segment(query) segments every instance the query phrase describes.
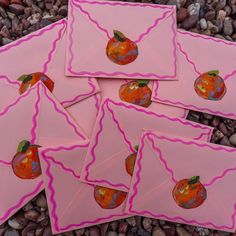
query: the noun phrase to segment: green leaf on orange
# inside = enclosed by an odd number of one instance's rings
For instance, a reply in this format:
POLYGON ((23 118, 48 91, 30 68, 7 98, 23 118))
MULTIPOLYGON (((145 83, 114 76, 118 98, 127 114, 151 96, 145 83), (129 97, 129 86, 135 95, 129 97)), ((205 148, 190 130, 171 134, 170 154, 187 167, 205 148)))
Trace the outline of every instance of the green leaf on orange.
POLYGON ((26 83, 32 79, 32 76, 30 75, 23 75, 21 76, 16 80, 21 81, 24 83, 26 83))
POLYGON ((138 85, 139 87, 143 87, 148 86, 146 85, 150 82, 147 80, 138 80, 138 85))
POLYGON ((25 152, 30 146, 30 142, 26 140, 22 140, 19 144, 17 150, 17 152, 25 152))
POLYGON ((219 75, 219 70, 213 70, 208 72, 207 71, 208 75, 212 76, 216 76, 219 75))
POLYGON ((126 38, 124 34, 119 31, 115 30, 113 31, 114 35, 114 36, 118 41, 123 42, 127 39, 126 38))

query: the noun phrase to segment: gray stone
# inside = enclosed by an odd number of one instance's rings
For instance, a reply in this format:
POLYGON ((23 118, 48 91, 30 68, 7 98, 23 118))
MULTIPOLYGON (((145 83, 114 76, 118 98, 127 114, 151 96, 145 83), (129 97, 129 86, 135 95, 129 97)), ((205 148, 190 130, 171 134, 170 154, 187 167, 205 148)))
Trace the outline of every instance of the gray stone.
POLYGON ((5 45, 11 43, 13 40, 3 37, 2 40, 2 44, 5 45))
POLYGON ((136 226, 136 222, 135 217, 129 217, 131 218, 127 218, 126 221, 129 225, 133 227, 136 226))
POLYGON ((188 10, 185 8, 180 8, 178 12, 177 13, 177 22, 183 22, 189 15, 188 10))
POLYGON ((40 213, 32 209, 33 210, 30 210, 26 212, 25 211, 24 217, 29 220, 34 221, 36 221, 40 215, 40 213))
POLYGON ((210 21, 214 19, 216 15, 216 14, 215 10, 210 10, 205 14, 204 18, 208 21, 210 21))
POLYGON ((142 224, 143 222, 143 228, 146 230, 150 229, 152 226, 152 220, 149 218, 144 218, 142 224))
POLYGON ((233 31, 232 19, 228 17, 226 17, 224 22, 224 26, 223 30, 225 35, 230 35, 234 32, 233 31))
POLYGON ((224 20, 226 16, 226 12, 224 10, 220 10, 219 12, 218 10, 217 19, 223 21, 224 21, 224 20))
POLYGON ((46 209, 48 208, 46 198, 44 194, 40 194, 36 200, 35 202, 37 206, 41 208, 46 209))
POLYGON ((189 5, 187 9, 188 9, 189 16, 190 15, 195 15, 199 16, 200 6, 200 4, 198 3, 194 3, 190 5, 189 5))
POLYGON ((19 232, 16 230, 8 229, 10 230, 7 230, 4 234, 4 236, 20 236, 19 232))
POLYGON ((196 25, 198 21, 198 16, 194 15, 190 16, 186 19, 183 21, 182 26, 184 29, 188 30, 196 26, 196 25))
POLYGON ((0 6, 0 16, 4 17, 2 18, 7 18, 7 14, 3 7, 0 6))
POLYGON ((9 7, 9 11, 17 15, 17 16, 25 13, 24 12, 25 7, 21 5, 17 4, 10 4, 9 7))
POLYGON ((31 25, 35 24, 40 21, 41 21, 42 17, 40 14, 41 13, 37 13, 33 14, 29 17, 27 19, 30 23, 31 25))
POLYGON ((7 27, 4 25, 1 30, 0 33, 1 36, 6 38, 10 38, 10 33, 7 27))
POLYGON ((119 234, 114 231, 109 231, 107 234, 107 236, 119 236, 117 235, 119 234))
POLYGON ((182 227, 178 227, 177 226, 176 231, 178 235, 179 236, 189 236, 193 235, 190 233, 182 227))
POLYGON ((118 230, 119 228, 119 233, 126 233, 128 229, 128 223, 126 222, 121 222, 119 225, 118 230))
POLYGON ((219 125, 219 130, 225 135, 227 135, 228 131, 226 126, 222 121, 219 125))
POLYGON ((153 228, 152 235, 153 236, 166 236, 165 232, 158 226, 156 226, 153 228))
POLYGON ((65 5, 61 7, 60 7, 58 11, 58 14, 63 16, 66 17, 68 12, 68 7, 69 6, 65 5))
POLYGON ((8 225, 12 228, 18 230, 20 230, 24 228, 28 222, 28 220, 24 218, 23 214, 17 214, 17 215, 13 217, 8 220, 8 225))
POLYGON ((206 30, 207 28, 207 23, 205 19, 206 18, 202 18, 199 22, 200 27, 202 30, 206 30))
POLYGON ((232 135, 231 135, 229 139, 229 140, 231 144, 236 145, 236 133, 232 135))
POLYGON ((138 230, 136 235, 139 236, 150 236, 151 234, 145 230, 141 228, 139 229, 138 230))
MULTIPOLYGON (((82 236, 84 234, 85 230, 84 227, 83 229, 79 229, 75 231, 75 235, 78 236, 82 236)), ((104 234, 104 236, 105 236, 105 235, 104 234)))

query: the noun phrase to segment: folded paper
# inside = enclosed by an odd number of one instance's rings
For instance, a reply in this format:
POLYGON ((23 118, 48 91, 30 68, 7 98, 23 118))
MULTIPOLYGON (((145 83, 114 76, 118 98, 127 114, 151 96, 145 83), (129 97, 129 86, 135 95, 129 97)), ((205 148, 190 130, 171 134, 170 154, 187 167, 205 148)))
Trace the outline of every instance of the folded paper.
POLYGON ((104 193, 107 189, 101 186, 97 186, 80 182, 80 173, 84 159, 85 158, 89 143, 88 140, 67 145, 63 145, 51 147, 43 148, 40 151, 41 163, 49 209, 53 233, 58 233, 103 223, 123 218, 128 216, 124 212, 127 194, 120 191, 110 189, 109 192, 113 198, 106 197, 104 193), (102 194, 104 195, 100 199, 98 194, 102 194), (66 186, 66 192, 61 190, 66 186))
POLYGON ((178 30, 178 54, 179 56, 178 75, 180 79, 178 82, 172 81, 168 84, 161 81, 155 82, 153 97, 153 101, 155 101, 170 105, 178 106, 183 108, 195 110, 234 119, 236 118, 236 112, 234 104, 234 88, 236 84, 235 76, 236 72, 235 67, 233 62, 236 58, 236 43, 210 37, 180 30, 178 30))
POLYGON ((92 76, 96 77, 142 79, 177 80, 177 59, 175 6, 166 6, 142 3, 125 3, 113 1, 111 2, 83 0, 72 0, 70 3, 68 25, 68 33, 66 74, 72 76, 92 76))
POLYGON ((177 118, 170 117, 166 115, 157 113, 126 103, 106 99, 101 106, 95 126, 82 172, 82 180, 88 183, 95 184, 103 184, 104 186, 124 191, 128 191, 134 164, 139 142, 143 128, 150 129, 156 129, 176 135, 180 135, 193 138, 197 140, 201 139, 209 141, 212 132, 212 128, 177 118))
POLYGON ((85 140, 86 138, 84 134, 69 116, 46 87, 40 81, 38 84, 19 97, 12 103, 0 112, 0 129, 2 133, 0 137, 1 152, 0 165, 0 183, 1 187, 0 200, 0 224, 5 221, 25 204, 39 193, 43 188, 43 182, 41 176, 41 171, 39 161, 38 152, 41 147, 51 145, 65 144, 70 143, 75 140, 85 140))
POLYGON ((224 231, 235 232, 236 226, 235 222, 236 208, 236 204, 235 200, 236 194, 236 189, 231 187, 235 183, 236 167, 235 149, 214 144, 172 136, 155 132, 146 131, 142 137, 138 155, 126 208, 127 213, 139 215, 153 218, 215 229, 224 231))
POLYGON ((101 96, 101 100, 105 100, 106 98, 110 98, 110 99, 119 101, 119 100, 140 106, 144 107, 152 111, 159 113, 163 113, 167 115, 182 118, 186 118, 188 110, 182 108, 166 105, 161 103, 153 102, 151 100, 153 89, 153 81, 144 80, 110 79, 106 79, 100 78, 98 81, 99 86, 101 91, 100 96, 101 96))
POLYGON ((96 80, 93 78, 83 78, 83 80, 76 80, 67 78, 64 74, 66 47, 66 35, 67 21, 63 19, 42 29, 39 30, 5 46, 1 47, 0 52, 0 90, 3 97, 5 98, 0 100, 0 109, 6 106, 35 83, 40 80, 43 82, 61 103, 65 107, 70 106, 82 100, 99 92, 99 89, 96 80))

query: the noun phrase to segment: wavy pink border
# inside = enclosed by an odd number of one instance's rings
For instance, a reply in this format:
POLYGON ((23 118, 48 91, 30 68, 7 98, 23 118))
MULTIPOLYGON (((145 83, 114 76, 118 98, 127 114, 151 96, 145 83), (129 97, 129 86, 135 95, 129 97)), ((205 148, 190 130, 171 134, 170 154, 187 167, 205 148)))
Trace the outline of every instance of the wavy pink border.
POLYGON ((95 106, 97 111, 96 116, 97 118, 99 111, 101 102, 101 98, 99 94, 98 96, 98 93, 94 95, 95 102, 95 106))
POLYGON ((22 205, 26 203, 26 199, 27 201, 31 199, 40 192, 43 188, 42 189, 43 183, 43 181, 42 181, 40 182, 39 183, 35 189, 35 190, 30 193, 26 194, 25 196, 21 198, 17 204, 9 209, 1 218, 0 216, 0 222, 4 222, 14 211, 19 209, 23 206, 22 205))
MULTIPOLYGON (((224 113, 220 111, 211 110, 211 109, 183 103, 179 101, 172 101, 168 99, 162 99, 158 98, 158 90, 159 86, 158 81, 154 81, 154 93, 152 99, 154 101, 170 105, 181 107, 186 109, 190 109, 197 110, 197 111, 210 113, 214 115, 217 115, 230 118, 236 118, 236 113, 224 113)), ((236 46, 236 43, 228 42, 224 40, 218 39, 211 37, 203 35, 193 33, 181 30, 178 29, 177 32, 184 35, 189 35, 196 38, 200 38, 218 43, 222 43, 231 46, 236 46)), ((192 65, 193 68, 195 72, 198 76, 201 74, 196 67, 196 66, 193 61, 189 58, 188 54, 184 51, 179 43, 177 43, 178 46, 180 51, 184 56, 187 62, 192 65)), ((225 76, 224 79, 225 81, 229 79, 232 76, 236 74, 236 70, 234 70, 234 71, 225 76)))
POLYGON ((49 53, 48 56, 47 60, 46 61, 43 65, 43 68, 42 73, 46 74, 48 70, 48 66, 52 59, 53 54, 55 51, 57 47, 57 43, 61 40, 62 37, 65 32, 67 24, 67 21, 63 20, 60 23, 64 26, 58 31, 58 35, 54 41, 53 40, 52 48, 49 53))
MULTIPOLYGON (((174 74, 172 75, 163 75, 163 76, 153 73, 148 73, 144 74, 135 72, 136 73, 126 73, 117 71, 112 73, 109 73, 101 71, 94 72, 84 71, 77 72, 73 70, 72 62, 74 58, 74 54, 72 48, 74 42, 73 41, 73 36, 72 38, 73 32, 74 32, 73 27, 75 20, 75 18, 73 10, 73 5, 77 7, 76 3, 72 0, 70 3, 70 16, 71 18, 69 26, 70 29, 68 35, 68 54, 67 69, 71 74, 81 76, 93 76, 97 77, 102 76, 126 76, 130 78, 145 77, 149 78, 168 79, 176 79, 177 73, 177 60, 176 33, 176 18, 174 17, 175 11, 173 10, 172 14, 171 14, 173 22, 171 27, 173 32, 173 45, 174 51, 173 55, 174 59, 174 74)), ((80 3, 107 5, 107 4, 113 6, 119 5, 126 6, 135 6, 137 7, 141 5, 143 7, 147 6, 159 8, 173 9, 173 6, 169 7, 166 7, 158 5, 142 4, 134 4, 122 3, 110 2, 84 1, 77 1, 77 4, 80 3)), ((99 30, 101 30, 106 33, 107 37, 109 38, 110 37, 108 32, 104 28, 100 27, 97 21, 93 20, 89 13, 85 12, 82 8, 82 12, 86 14, 89 18, 96 25, 99 30)), ((154 25, 150 26, 146 32, 145 33, 141 35, 137 42, 138 42, 154 28, 158 23, 158 21, 155 21, 154 25)), ((81 11, 81 6, 80 9, 81 11)))
MULTIPOLYGON (((234 207, 234 211, 231 217, 233 222, 231 227, 223 225, 224 226, 218 225, 216 225, 212 222, 206 222, 202 223, 194 220, 187 220, 179 216, 173 217, 168 217, 167 215, 161 214, 153 214, 152 212, 148 211, 136 211, 132 209, 133 207, 133 203, 135 198, 138 193, 138 186, 140 182, 141 178, 141 174, 142 166, 141 161, 143 157, 143 149, 145 145, 144 142, 145 138, 147 137, 149 141, 152 140, 152 147, 154 147, 154 140, 149 137, 153 136, 158 139, 164 139, 173 142, 178 142, 182 143, 186 145, 196 145, 200 147, 207 147, 214 150, 219 150, 229 152, 236 152, 235 148, 227 148, 215 145, 211 145, 206 143, 199 143, 192 141, 185 141, 181 139, 177 138, 171 138, 164 136, 159 136, 151 132, 145 132, 141 139, 141 146, 139 150, 139 156, 137 161, 136 178, 136 182, 134 182, 133 187, 133 191, 128 200, 129 204, 128 212, 133 214, 144 215, 148 215, 155 218, 160 218, 160 217, 171 221, 175 221, 179 222, 180 221, 187 224, 195 224, 204 227, 208 227, 210 226, 216 229, 221 230, 226 230, 224 229, 233 230, 235 227, 236 205, 235 203, 234 207)), ((169 173, 174 183, 178 182, 174 177, 173 170, 168 167, 166 160, 163 159, 161 154, 160 158, 162 162, 169 173)), ((232 168, 228 169, 226 169, 222 175, 214 177, 212 181, 209 182, 211 183, 205 184, 205 186, 209 186, 219 179, 223 178, 227 173, 227 172, 232 171, 232 168)), ((158 148, 157 150, 160 155, 161 153, 159 149, 158 148)))
POLYGON ((59 107, 54 100, 50 97, 48 93, 49 93, 49 90, 44 87, 46 86, 44 86, 40 83, 38 83, 38 86, 42 86, 43 90, 45 95, 48 99, 53 105, 56 112, 59 113, 64 116, 65 119, 68 124, 69 125, 73 128, 75 133, 81 138, 84 140, 86 140, 86 137, 81 133, 79 131, 77 127, 71 120, 72 120, 69 116, 64 110, 64 109, 59 108, 59 107))
POLYGON ((51 166, 50 160, 54 162, 54 164, 59 164, 60 167, 65 171, 71 174, 77 179, 80 179, 71 172, 75 172, 69 168, 64 168, 65 166, 51 157, 46 156, 45 153, 50 151, 54 151, 56 152, 62 150, 71 150, 78 147, 88 147, 90 143, 88 143, 84 145, 76 145, 72 146, 69 148, 61 146, 57 148, 48 148, 44 149, 41 153, 45 162, 47 165, 46 170, 46 174, 49 179, 48 186, 48 190, 49 188, 50 195, 49 199, 52 207, 51 212, 52 218, 54 222, 53 227, 54 225, 54 228, 58 233, 62 231, 66 231, 72 228, 79 227, 86 225, 87 226, 90 224, 98 224, 105 220, 112 220, 112 218, 117 217, 124 217, 128 215, 126 213, 122 214, 116 214, 110 215, 106 217, 98 218, 92 221, 84 221, 78 224, 70 224, 66 226, 62 227, 59 226, 59 218, 56 212, 57 206, 57 204, 55 198, 55 194, 56 192, 53 186, 54 178, 54 177, 50 170, 51 166))
POLYGON ((110 99, 106 99, 102 105, 100 110, 101 114, 99 118, 98 126, 99 126, 98 130, 96 130, 96 134, 94 134, 93 138, 94 142, 93 146, 89 149, 88 153, 89 151, 91 158, 92 156, 91 161, 86 164, 84 168, 85 173, 84 177, 85 181, 93 183, 100 183, 104 184, 105 183, 114 188, 121 187, 125 189, 125 191, 126 191, 130 188, 122 183, 114 184, 107 180, 103 179, 97 179, 93 180, 89 178, 90 173, 90 169, 93 164, 96 160, 96 157, 95 150, 99 142, 99 137, 103 129, 103 120, 105 116, 105 111, 104 107, 107 106, 108 109, 112 116, 112 118, 117 126, 119 131, 121 132, 125 142, 129 147, 132 153, 134 150, 131 143, 126 137, 125 133, 121 128, 117 120, 114 116, 114 114, 112 110, 109 106, 109 102, 110 103, 117 106, 124 107, 128 109, 132 109, 150 116, 151 115, 152 115, 159 118, 166 119, 167 119, 173 122, 177 122, 182 123, 182 124, 191 126, 194 128, 200 128, 208 131, 207 133, 203 133, 198 137, 195 138, 195 140, 199 140, 200 139, 205 135, 207 135, 208 139, 208 141, 211 137, 212 132, 212 128, 204 126, 183 120, 179 118, 172 118, 162 114, 158 114, 151 111, 147 111, 146 109, 140 108, 137 107, 132 105, 120 102, 116 102, 110 99))
POLYGON ((7 76, 3 75, 0 75, 0 81, 4 81, 8 84, 13 85, 19 87, 20 86, 20 82, 16 81, 14 81, 10 80, 7 76))
POLYGON ((86 98, 95 94, 97 93, 95 93, 96 91, 96 87, 93 82, 92 79, 93 78, 88 78, 88 83, 91 88, 91 91, 87 93, 81 94, 70 100, 66 100, 62 102, 61 103, 62 106, 66 108, 80 101, 82 100, 79 98, 84 97, 86 98))

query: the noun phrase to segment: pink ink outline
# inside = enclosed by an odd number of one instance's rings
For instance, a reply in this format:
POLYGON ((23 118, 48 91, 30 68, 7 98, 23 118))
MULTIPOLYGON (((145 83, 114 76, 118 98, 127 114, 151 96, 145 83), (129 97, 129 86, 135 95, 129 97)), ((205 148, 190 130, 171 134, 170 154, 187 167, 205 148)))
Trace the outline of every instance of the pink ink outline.
POLYGON ((0 165, 11 166, 12 165, 12 161, 8 161, 0 160, 0 165))
MULTIPOLYGON (((72 62, 74 58, 74 55, 72 50, 73 40, 72 35, 74 31, 73 29, 73 25, 75 21, 75 18, 73 10, 73 3, 76 7, 77 6, 74 0, 71 0, 70 5, 70 16, 71 18, 69 26, 70 30, 68 34, 68 52, 69 58, 68 56, 67 71, 69 72, 73 75, 84 76, 92 76, 99 77, 99 75, 112 76, 117 76, 121 75, 126 76, 130 78, 145 77, 149 77, 153 78, 154 77, 160 79, 164 79, 169 78, 176 79, 177 73, 177 49, 176 42, 177 34, 175 26, 176 24, 176 20, 174 16, 175 13, 174 6, 166 7, 158 5, 143 4, 145 3, 139 4, 118 3, 110 2, 102 2, 92 1, 94 2, 88 1, 77 1, 77 4, 81 3, 96 4, 106 5, 106 4, 114 6, 118 4, 118 5, 127 6, 127 5, 132 6, 139 6, 139 5, 143 7, 147 6, 157 8, 169 9, 173 9, 172 14, 172 20, 175 20, 172 24, 173 37, 174 57, 174 75, 165 75, 161 76, 157 74, 153 73, 148 73, 144 74, 135 72, 136 73, 126 73, 117 71, 112 73, 108 73, 101 71, 94 72, 82 71, 78 72, 74 71, 73 70, 72 62)), ((146 33, 150 33, 151 29, 146 32, 146 33)), ((97 21, 95 25, 98 25, 97 21)), ((102 27, 102 31, 104 32, 104 30, 102 27)), ((110 37, 109 35, 108 33, 108 37, 110 37)), ((153 25, 152 27, 149 28, 153 28, 153 25)))
POLYGON ((0 81, 6 80, 4 81, 8 82, 6 83, 12 85, 19 87, 21 83, 16 80, 17 81, 14 81, 10 80, 7 76, 3 75, 0 75, 0 81))
POLYGON ((17 40, 17 42, 12 43, 8 44, 5 46, 4 46, 0 49, 0 53, 5 52, 14 47, 21 45, 21 43, 26 42, 30 40, 35 37, 38 37, 42 35, 46 32, 49 31, 59 25, 62 24, 63 21, 67 21, 66 20, 62 20, 57 22, 53 24, 51 24, 51 25, 39 30, 35 33, 33 33, 21 38, 22 39, 17 40))
MULTIPOLYGON (((154 81, 154 92, 152 98, 152 100, 158 102, 170 105, 175 106, 181 107, 187 109, 191 109, 196 110, 202 112, 206 112, 215 115, 217 115, 230 118, 234 118, 236 117, 236 113, 225 113, 218 111, 214 111, 208 108, 200 107, 193 105, 186 104, 179 101, 173 101, 166 99, 160 99, 158 96, 158 91, 159 85, 158 81, 154 81)), ((207 40, 212 41, 219 43, 223 43, 227 45, 236 46, 236 43, 230 43, 226 41, 220 40, 222 39, 217 39, 210 37, 192 33, 181 30, 178 29, 177 32, 184 35, 189 35, 193 37, 200 38, 207 40)), ((198 76, 201 74, 197 69, 196 66, 193 61, 190 60, 188 54, 184 51, 179 43, 177 43, 181 53, 184 55, 187 62, 192 65, 195 72, 198 76)), ((236 70, 231 73, 225 76, 224 80, 226 81, 231 76, 235 74, 236 70)))
POLYGON ((32 122, 33 126, 31 130, 31 144, 35 144, 37 138, 36 131, 38 125, 37 121, 39 116, 39 106, 41 99, 40 93, 39 86, 37 86, 37 98, 34 108, 35 106, 35 114, 33 115, 32 122))
MULTIPOLYGON (((53 104, 55 111, 57 111, 57 113, 59 113, 63 115, 65 119, 68 124, 69 125, 73 128, 75 133, 81 138, 84 140, 88 139, 81 133, 79 131, 77 127, 71 120, 72 120, 64 110, 63 112, 64 108, 63 109, 63 110, 59 108, 55 101, 50 97, 48 93, 49 90, 44 87, 46 86, 44 86, 40 83, 37 84, 41 85, 44 91, 45 96, 47 97, 49 101, 53 104)), ((60 102, 59 104, 61 105, 60 102)))
POLYGON ((97 88, 94 84, 92 80, 92 78, 88 78, 88 82, 89 86, 93 89, 91 91, 87 93, 81 94, 70 100, 68 100, 61 102, 61 105, 66 108, 67 107, 68 107, 75 104, 76 103, 82 100, 81 98, 80 100, 80 97, 84 97, 86 98, 90 96, 95 95, 93 94, 97 91, 96 87, 97 88), (69 103, 67 106, 66 103, 69 103))
POLYGON ((27 194, 21 198, 17 204, 9 209, 7 211, 1 218, 0 216, 0 222, 4 222, 7 218, 9 218, 13 211, 14 211, 21 208, 23 204, 27 203, 24 201, 28 198, 31 198, 26 201, 29 201, 31 199, 43 189, 42 187, 43 185, 43 181, 40 181, 37 186, 35 190, 32 192, 28 194, 27 194))
POLYGON ((95 106, 97 111, 96 116, 97 118, 99 111, 101 102, 101 98, 99 94, 97 93, 94 95, 95 101, 95 106), (98 96, 99 95, 99 98, 98 96))
MULTIPOLYGON (((110 215, 106 217, 98 218, 93 221, 84 221, 78 224, 72 224, 62 227, 59 226, 59 219, 56 212, 57 206, 57 204, 55 198, 55 190, 53 186, 54 177, 52 173, 50 172, 51 164, 49 160, 53 161, 54 163, 55 159, 51 159, 46 156, 45 157, 45 153, 50 151, 54 151, 56 152, 64 149, 65 150, 71 150, 78 147, 88 147, 90 143, 88 143, 84 145, 75 145, 69 148, 68 148, 61 146, 57 148, 48 148, 44 149, 41 153, 46 164, 47 165, 46 170, 46 174, 49 179, 48 186, 48 188, 50 195, 49 199, 52 207, 51 211, 51 215, 54 222, 53 226, 56 231, 59 232, 68 230, 73 227, 78 227, 89 224, 97 224, 104 220, 110 220, 115 217, 124 217, 129 215, 125 213, 121 214, 116 214, 110 215)), ((62 169, 71 174, 71 172, 65 169, 60 165, 59 165, 62 169)), ((89 184, 87 185, 89 185, 93 187, 93 185, 89 184)), ((74 176, 74 177, 78 178, 75 176, 74 176)))
MULTIPOLYGON (((179 222, 180 221, 187 224, 194 224, 199 226, 206 227, 210 226, 214 228, 219 230, 223 230, 227 229, 231 230, 235 228, 236 205, 235 203, 234 207, 234 211, 231 217, 232 221, 233 221, 232 226, 233 227, 227 226, 218 226, 211 222, 200 223, 200 222, 193 220, 186 220, 183 218, 179 216, 173 217, 168 217, 167 215, 161 214, 156 215, 149 211, 141 211, 139 212, 132 209, 133 208, 133 204, 135 197, 138 193, 138 186, 140 182, 141 178, 140 176, 142 168, 142 166, 141 161, 143 157, 144 140, 147 136, 150 142, 150 137, 148 136, 153 136, 158 139, 164 139, 173 142, 177 142, 175 141, 182 143, 186 145, 196 145, 200 147, 207 147, 214 150, 223 150, 227 152, 236 152, 235 148, 227 148, 220 146, 219 147, 205 143, 199 143, 192 141, 185 141, 179 138, 170 138, 166 136, 159 136, 151 132, 145 132, 141 139, 141 145, 139 153, 140 154, 138 158, 137 163, 138 168, 136 170, 136 182, 134 182, 133 187, 133 191, 128 200, 129 208, 127 208, 129 213, 132 213, 140 215, 147 215, 151 216, 155 218, 160 218, 160 217, 171 221, 175 221, 179 222)), ((228 172, 232 171, 232 168, 228 168, 230 169, 227 169, 219 176, 214 177, 212 181, 209 182, 211 183, 205 184, 205 186, 209 186, 215 182, 219 179, 223 178, 227 173, 228 172)), ((172 174, 173 174, 173 170, 169 169, 172 171, 168 171, 171 175, 171 177, 174 182, 176 181, 172 174)))
MULTIPOLYGON (((99 128, 96 132, 95 137, 94 135, 93 140, 95 139, 93 146, 89 149, 90 156, 92 157, 92 160, 85 165, 84 170, 84 177, 85 181, 95 183, 105 183, 114 188, 119 187, 125 188, 124 192, 125 191, 126 191, 130 188, 122 183, 114 184, 106 180, 102 179, 94 179, 96 180, 89 179, 90 172, 89 170, 90 168, 96 160, 95 148, 97 147, 99 140, 99 136, 101 133, 103 129, 103 120, 105 116, 105 112, 104 108, 106 104, 106 106, 111 114, 111 107, 110 110, 109 109, 109 105, 107 104, 111 103, 114 105, 127 108, 128 109, 132 109, 150 116, 151 115, 159 118, 166 119, 167 119, 173 122, 177 122, 182 124, 191 126, 196 129, 199 128, 209 131, 207 133, 203 133, 198 137, 194 138, 194 140, 198 140, 202 138, 202 136, 207 135, 209 141, 213 130, 211 127, 205 126, 200 125, 196 123, 195 125, 194 123, 178 118, 173 118, 166 116, 168 115, 154 113, 154 112, 128 104, 120 102, 116 102, 108 98, 108 99, 105 100, 100 109, 101 115, 99 118, 99 128)), ((114 120, 114 119, 113 115, 112 118, 117 125, 118 120, 114 120)), ((132 147, 130 141, 128 141, 128 145, 132 147)), ((125 136, 125 143, 127 139, 125 136)))
POLYGON ((48 70, 48 66, 52 59, 52 56, 55 51, 57 47, 57 43, 61 40, 62 36, 65 32, 67 25, 67 21, 63 20, 62 19, 61 24, 64 26, 58 31, 57 35, 58 34, 57 38, 53 41, 52 48, 49 52, 48 57, 46 61, 43 65, 43 69, 42 73, 46 74, 48 70))

